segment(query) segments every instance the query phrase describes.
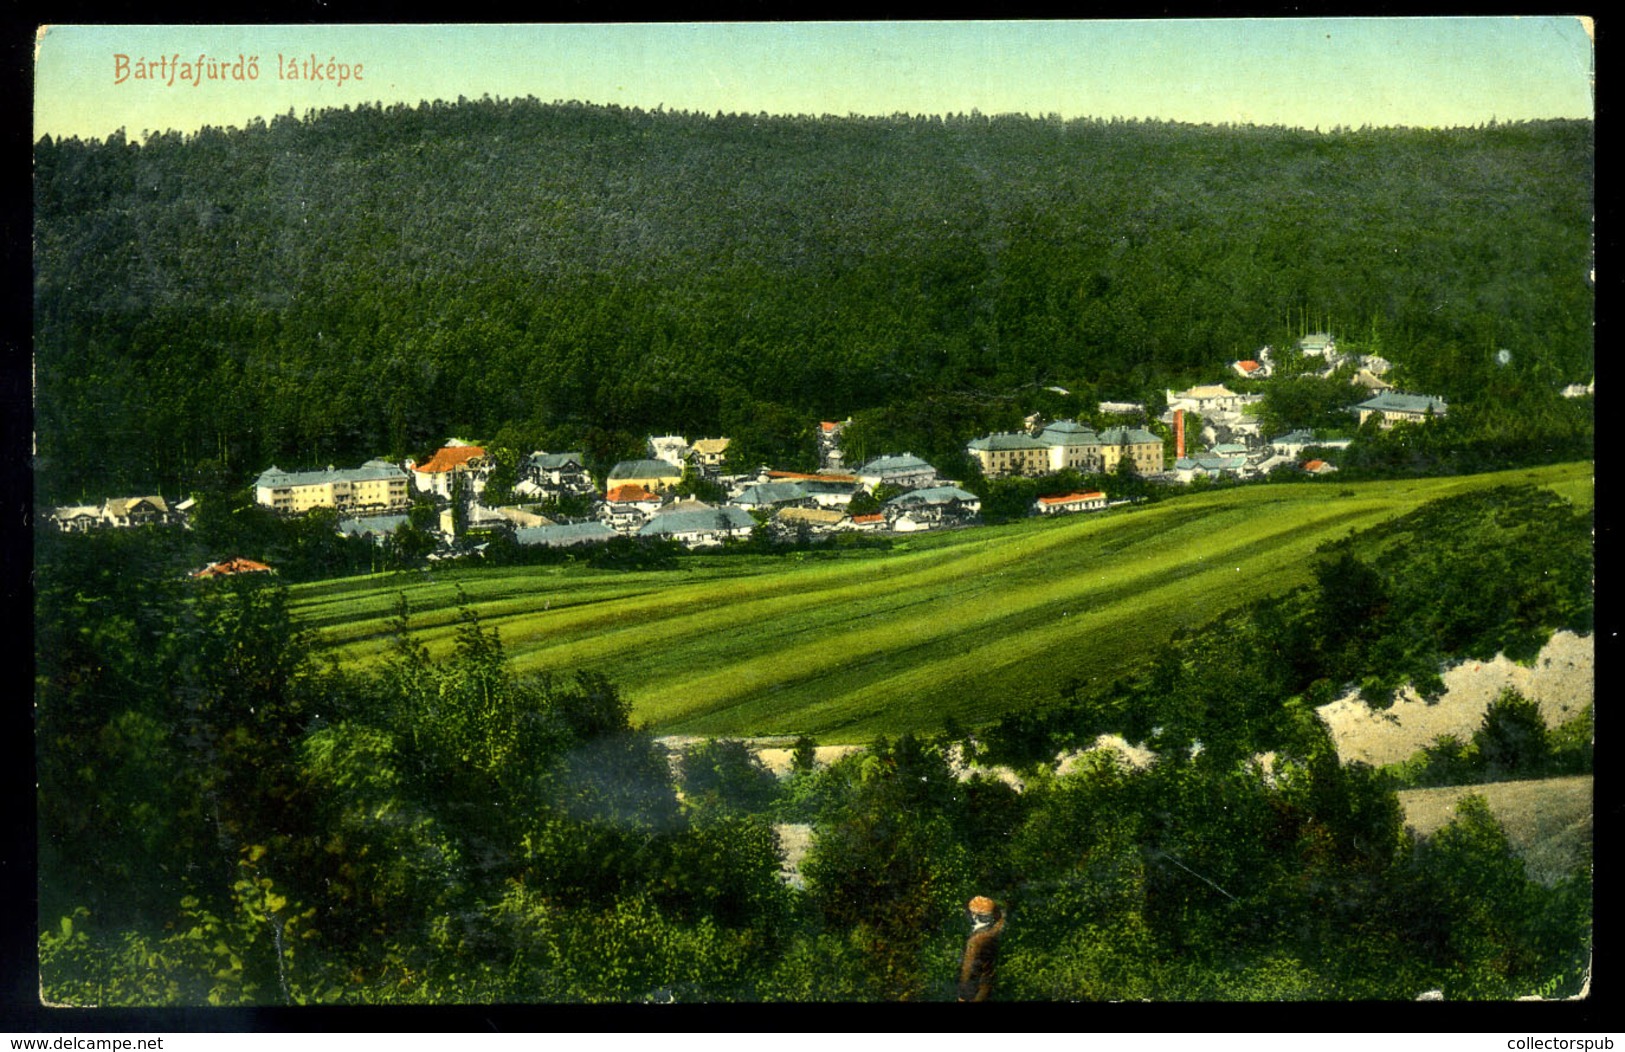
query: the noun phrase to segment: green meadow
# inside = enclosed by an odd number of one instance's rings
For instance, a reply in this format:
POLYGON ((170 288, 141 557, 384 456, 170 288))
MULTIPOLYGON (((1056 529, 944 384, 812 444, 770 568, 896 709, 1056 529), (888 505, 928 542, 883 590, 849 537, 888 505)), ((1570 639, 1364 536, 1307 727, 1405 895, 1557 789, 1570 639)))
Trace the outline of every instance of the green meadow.
POLYGON ((902 538, 892 549, 777 556, 701 555, 683 559, 679 569, 653 572, 604 571, 574 564, 497 569, 438 569, 325 582, 292 588, 296 615, 316 633, 320 649, 346 665, 363 666, 388 653, 390 620, 399 595, 409 600, 413 633, 435 656, 451 649, 461 596, 500 637, 517 671, 592 669, 614 678, 633 705, 636 718, 663 733, 742 736, 808 734, 825 743, 868 741, 881 734, 936 730, 949 715, 968 726, 1056 699, 1069 682, 1113 677, 1168 639, 1174 630, 1204 623, 1228 608, 1306 583, 1315 547, 1444 497, 1497 485, 1530 483, 1547 486, 1584 507, 1592 503, 1592 465, 1573 464, 1472 476, 1342 484, 1333 479, 1201 493, 1108 512, 902 538))

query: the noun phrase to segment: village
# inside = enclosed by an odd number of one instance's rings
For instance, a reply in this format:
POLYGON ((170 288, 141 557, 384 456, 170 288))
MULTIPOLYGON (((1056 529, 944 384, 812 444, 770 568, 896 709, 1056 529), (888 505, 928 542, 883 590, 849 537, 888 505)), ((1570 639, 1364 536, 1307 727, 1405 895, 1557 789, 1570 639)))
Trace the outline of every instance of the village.
MULTIPOLYGON (((254 503, 285 517, 332 508, 339 533, 381 543, 411 521, 436 538, 432 561, 481 551, 480 535, 507 530, 518 545, 567 550, 628 537, 672 541, 689 550, 718 548, 748 538, 761 526, 774 541, 816 540, 844 532, 900 535, 980 524, 981 498, 912 452, 891 453, 849 465, 841 436, 850 420, 818 423, 818 471, 807 473, 762 466, 753 471, 726 473, 730 439, 650 436, 644 458, 618 462, 596 481, 582 452, 537 450, 522 459, 502 501, 486 503, 487 487, 498 464, 485 446, 454 438, 424 461, 372 459, 356 466, 292 471, 269 465, 252 483, 254 503), (433 516, 413 515, 414 505, 433 507, 433 516)), ((1095 429, 1077 421, 1027 417, 1024 430, 972 437, 964 448, 985 479, 1040 478, 1069 470, 1088 477, 1130 470, 1148 482, 1186 486, 1200 479, 1258 480, 1281 471, 1313 477, 1337 471, 1333 457, 1353 440, 1297 430, 1265 437, 1256 410, 1264 394, 1232 392, 1221 382, 1166 392, 1166 409, 1157 416, 1169 439, 1148 430, 1149 410, 1140 402, 1101 402, 1100 413, 1138 423, 1095 429)), ((1340 354, 1333 336, 1317 332, 1297 341, 1297 373, 1326 379, 1341 371, 1351 383, 1350 431, 1375 416, 1381 428, 1443 416, 1449 411, 1442 397, 1398 392, 1383 378, 1392 365, 1378 356, 1340 354)), ((196 502, 145 495, 54 508, 48 517, 58 529, 69 532, 148 525, 186 525, 196 502)), ((1037 496, 1027 514, 1041 516, 1102 511, 1115 502, 1098 489, 1037 496)), ((1230 363, 1230 372, 1246 381, 1266 381, 1278 372, 1274 351, 1266 345, 1253 358, 1230 363)), ((235 558, 196 571, 201 576, 270 570, 254 560, 235 558)))

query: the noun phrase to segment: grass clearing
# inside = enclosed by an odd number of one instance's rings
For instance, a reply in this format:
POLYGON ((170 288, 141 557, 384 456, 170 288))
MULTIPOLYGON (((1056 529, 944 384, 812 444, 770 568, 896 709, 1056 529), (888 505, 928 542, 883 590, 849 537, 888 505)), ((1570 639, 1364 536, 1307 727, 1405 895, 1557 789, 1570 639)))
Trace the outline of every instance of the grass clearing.
POLYGON ((415 634, 436 655, 451 649, 459 592, 500 635, 518 670, 590 668, 619 682, 639 719, 672 734, 755 735, 808 733, 827 743, 868 741, 877 735, 936 729, 948 715, 970 725, 1055 698, 1069 681, 1108 677, 1165 641, 1176 628, 1201 624, 1229 608, 1309 581, 1308 558, 1317 545, 1412 510, 1427 501, 1488 486, 1529 482, 1549 486, 1578 503, 1591 503, 1591 465, 1566 465, 1485 475, 1341 485, 1329 482, 1259 486, 1212 492, 1112 512, 910 537, 888 552, 858 551, 823 558, 694 556, 673 571, 605 572, 578 565, 429 571, 326 582, 293 588, 296 612, 341 663, 364 665, 382 656, 397 595, 408 597, 415 634))

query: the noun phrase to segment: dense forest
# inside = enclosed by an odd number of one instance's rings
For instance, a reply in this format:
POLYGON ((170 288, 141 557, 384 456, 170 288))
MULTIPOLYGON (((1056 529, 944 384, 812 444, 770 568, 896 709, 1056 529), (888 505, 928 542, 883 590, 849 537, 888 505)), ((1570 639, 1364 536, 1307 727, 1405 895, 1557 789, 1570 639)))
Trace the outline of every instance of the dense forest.
POLYGON ((653 432, 734 436, 738 458, 805 464, 816 420, 853 418, 862 453, 949 454, 1067 389, 1056 411, 1088 412, 1099 398, 1156 399, 1164 386, 1216 379, 1227 362, 1323 327, 1348 348, 1388 356, 1403 387, 1444 395, 1469 418, 1490 399, 1493 418, 1538 416, 1562 384, 1592 377, 1593 125, 1583 121, 1440 130, 1297 130, 999 116, 801 118, 669 112, 489 99, 286 115, 242 129, 38 141, 35 152, 38 487, 44 502, 241 485, 260 470, 423 454, 454 434, 517 450, 574 447, 611 459, 653 432))
MULTIPOLYGON (((1426 840, 1406 831, 1390 773, 1342 761, 1315 706, 1348 681, 1378 698, 1405 677, 1427 690, 1441 662, 1496 653, 1531 656, 1555 629, 1591 630, 1590 513, 1529 486, 1448 498, 1319 552, 1313 584, 1219 617, 1111 683, 1079 684, 1045 709, 989 727, 883 741, 825 767, 802 741, 790 777, 778 781, 739 741, 696 742, 671 762, 607 678, 564 670, 524 676, 511 669, 498 631, 465 608, 453 651, 431 661, 402 599, 389 660, 360 672, 324 666, 289 615, 283 588, 251 577, 191 583, 138 556, 118 571, 90 554, 105 537, 40 534, 38 737, 42 996, 55 1002, 109 1006, 610 1001, 951 1000, 968 896, 993 895, 1010 911, 997 981, 1001 1000, 1409 999, 1434 988, 1451 1000, 1573 995, 1589 968, 1591 888, 1589 868, 1535 882, 1481 799, 1426 840), (1155 752, 1145 767, 1098 749, 1062 772, 1055 750, 1085 744, 1112 731, 1155 752), (799 890, 779 880, 780 822, 812 827, 799 890), (967 755, 1017 765, 1025 786, 955 769, 967 755)), ((1591 770, 1590 724, 1529 735, 1526 706, 1509 697, 1486 713, 1473 755, 1452 755, 1459 781, 1591 770)))

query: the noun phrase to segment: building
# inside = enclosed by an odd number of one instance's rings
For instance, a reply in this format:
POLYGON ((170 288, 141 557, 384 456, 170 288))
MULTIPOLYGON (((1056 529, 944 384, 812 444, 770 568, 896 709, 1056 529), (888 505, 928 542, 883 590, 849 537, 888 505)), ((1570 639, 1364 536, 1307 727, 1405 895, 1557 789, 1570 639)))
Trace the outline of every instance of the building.
POLYGON ((516 529, 514 535, 515 541, 523 547, 539 546, 554 548, 573 547, 606 542, 619 536, 616 530, 600 522, 535 526, 516 529))
POLYGON ((682 468, 676 463, 661 459, 643 459, 618 462, 610 470, 607 477, 608 488, 635 486, 662 493, 675 489, 682 480, 682 468))
POLYGON ((1305 449, 1319 443, 1311 431, 1304 430, 1296 430, 1276 437, 1269 440, 1269 446, 1276 454, 1289 457, 1295 457, 1305 449))
POLYGON ((354 469, 338 469, 330 465, 324 470, 290 472, 281 470, 274 465, 257 477, 254 488, 257 503, 280 513, 297 514, 316 508, 331 508, 344 512, 391 511, 404 509, 410 505, 409 476, 398 465, 379 459, 372 459, 354 469))
POLYGON ((1070 469, 1082 472, 1098 472, 1102 461, 1099 436, 1087 427, 1075 421, 1063 420, 1050 424, 1035 437, 1048 448, 1050 456, 1048 471, 1055 472, 1070 469))
POLYGON ((979 465, 985 478, 997 478, 1012 475, 1038 475, 1050 471, 1051 447, 1040 439, 1024 432, 992 434, 974 439, 967 445, 967 452, 979 465))
POLYGON ((1297 341, 1297 346, 1300 353, 1306 357, 1319 357, 1330 363, 1335 363, 1339 357, 1335 340, 1329 333, 1313 333, 1305 336, 1297 341))
POLYGON ((1164 444, 1160 437, 1142 428, 1112 428, 1100 433, 1100 471, 1111 472, 1116 470, 1119 463, 1126 459, 1141 476, 1160 473, 1164 466, 1164 444))
POLYGON ((1331 473, 1338 470, 1335 465, 1320 459, 1312 459, 1301 465, 1303 471, 1312 475, 1322 475, 1331 473))
POLYGON ((1231 363, 1231 370, 1244 379, 1262 379, 1270 375, 1262 363, 1254 359, 1236 361, 1231 363))
POLYGON ((684 501, 673 505, 650 518, 638 531, 638 537, 674 540, 688 548, 718 547, 728 540, 748 539, 757 522, 745 509, 726 505, 717 506, 698 501, 684 501))
POLYGON ((494 466, 485 449, 459 440, 452 440, 421 465, 408 461, 413 483, 418 490, 449 499, 459 480, 476 496, 483 492, 485 482, 494 466))
POLYGON ((522 495, 549 498, 559 498, 584 495, 594 492, 595 487, 585 465, 584 455, 580 451, 557 453, 535 451, 521 463, 519 472, 520 478, 513 491, 522 495))
POLYGON ((782 536, 793 537, 805 530, 808 535, 817 536, 833 532, 848 519, 842 511, 820 508, 788 507, 780 510, 773 519, 775 532, 782 536))
POLYGON ((1033 506, 1034 513, 1040 515, 1050 515, 1077 512, 1104 510, 1107 506, 1107 497, 1103 492, 1091 491, 1037 498, 1033 506))
POLYGON ((648 518, 660 510, 664 499, 658 494, 638 485, 626 485, 612 488, 599 508, 599 516, 605 523, 618 532, 628 535, 634 534, 648 518))
POLYGON ((1214 478, 1227 477, 1241 477, 1247 470, 1247 458, 1239 456, 1224 457, 1205 455, 1177 459, 1169 472, 1180 483, 1189 483, 1200 477, 1214 478))
POLYGON ((850 418, 844 421, 821 421, 817 433, 817 440, 820 468, 840 470, 844 467, 844 454, 841 444, 841 434, 851 422, 850 418))
POLYGON ((907 489, 930 487, 938 484, 939 478, 935 468, 921 459, 909 453, 899 455, 891 455, 875 458, 858 469, 856 473, 861 484, 870 491, 882 484, 892 485, 907 489))
POLYGON ((1142 416, 1147 412, 1144 403, 1124 401, 1100 401, 1098 405, 1098 411, 1103 414, 1126 415, 1133 415, 1137 414, 1142 416))
POLYGON ((1250 395, 1235 393, 1220 385, 1201 385, 1179 392, 1168 390, 1166 394, 1169 410, 1181 409, 1205 415, 1222 411, 1239 412, 1244 406, 1261 400, 1262 395, 1250 395))
POLYGON ((376 544, 391 536, 403 525, 410 521, 409 515, 403 513, 346 518, 340 520, 337 525, 337 533, 346 536, 368 538, 376 544))
POLYGON ((878 512, 852 516, 848 521, 847 528, 858 532, 876 532, 885 530, 888 524, 885 514, 878 512))
POLYGON ((122 498, 109 498, 100 505, 75 505, 54 507, 47 518, 61 531, 81 533, 103 528, 127 528, 151 525, 165 526, 185 522, 178 505, 176 510, 171 510, 162 497, 153 495, 122 498))
POLYGON ((731 441, 728 437, 699 439, 692 445, 692 455, 695 465, 707 474, 716 474, 721 470, 731 441))
POLYGON ((683 463, 692 450, 685 437, 680 435, 668 435, 664 436, 650 436, 647 441, 647 448, 651 459, 677 464, 683 463))
POLYGON ((1361 426, 1373 417, 1377 418, 1382 429, 1386 430, 1398 423, 1415 423, 1446 416, 1447 406, 1444 400, 1435 396, 1407 394, 1390 391, 1385 391, 1355 407, 1361 426))
POLYGON ((273 568, 263 563, 240 557, 234 558, 210 564, 199 570, 192 572, 189 576, 194 579, 203 579, 253 573, 276 573, 273 568))
POLYGON ((966 524, 975 519, 980 510, 980 499, 973 494, 956 486, 936 486, 917 489, 900 494, 885 503, 883 510, 889 528, 896 532, 910 532, 966 524))

